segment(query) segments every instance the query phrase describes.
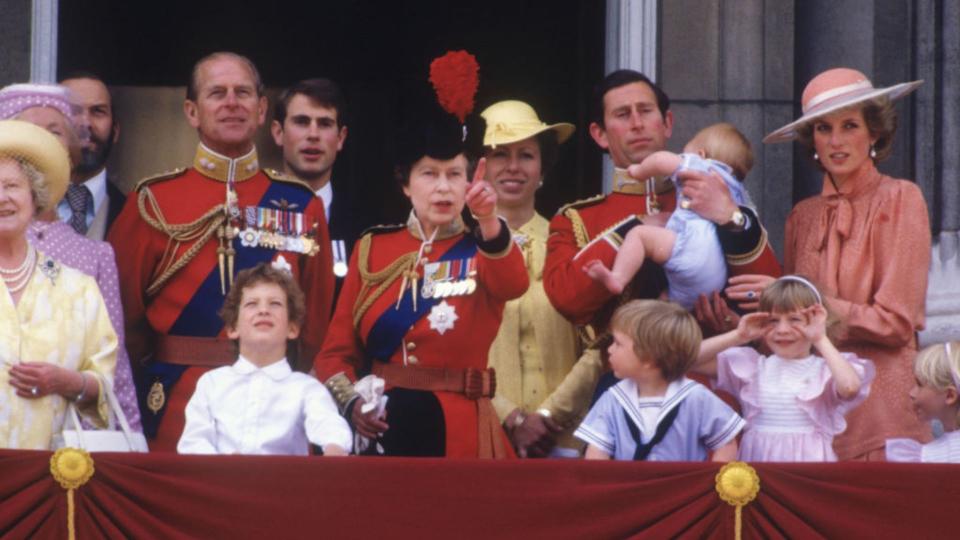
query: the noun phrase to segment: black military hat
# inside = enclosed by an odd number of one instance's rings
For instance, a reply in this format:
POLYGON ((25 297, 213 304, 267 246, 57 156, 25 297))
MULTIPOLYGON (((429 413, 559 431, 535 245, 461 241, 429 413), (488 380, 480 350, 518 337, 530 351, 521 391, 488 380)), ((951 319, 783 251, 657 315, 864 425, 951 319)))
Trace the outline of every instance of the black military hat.
POLYGON ((407 93, 409 97, 404 104, 403 121, 397 137, 397 154, 395 162, 398 167, 407 167, 425 156, 440 160, 449 160, 462 153, 469 153, 473 146, 474 138, 483 134, 477 129, 469 129, 477 122, 471 115, 478 83, 476 58, 464 51, 454 51, 436 59, 431 63, 430 74, 431 89, 425 85, 407 93))

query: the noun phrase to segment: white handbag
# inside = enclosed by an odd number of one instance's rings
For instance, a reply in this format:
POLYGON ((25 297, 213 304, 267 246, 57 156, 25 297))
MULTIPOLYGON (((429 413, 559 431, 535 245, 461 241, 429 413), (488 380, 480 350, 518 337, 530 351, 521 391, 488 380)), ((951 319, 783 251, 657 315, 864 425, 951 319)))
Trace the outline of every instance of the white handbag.
POLYGON ((142 433, 132 431, 110 383, 104 381, 100 388, 105 392, 109 409, 107 430, 84 430, 79 419, 75 406, 72 401, 68 403, 66 415, 73 429, 67 429, 66 424, 61 434, 53 436, 53 448, 70 447, 83 449, 89 452, 149 452, 146 440, 142 433), (120 427, 120 431, 116 431, 115 416, 120 427))

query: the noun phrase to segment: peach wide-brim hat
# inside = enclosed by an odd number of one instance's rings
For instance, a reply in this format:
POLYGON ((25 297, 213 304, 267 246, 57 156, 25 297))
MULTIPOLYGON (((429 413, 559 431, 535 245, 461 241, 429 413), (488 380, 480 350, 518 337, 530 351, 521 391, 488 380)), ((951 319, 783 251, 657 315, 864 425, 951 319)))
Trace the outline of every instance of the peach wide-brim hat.
POLYGON ((31 164, 45 177, 49 200, 54 205, 62 199, 67 189, 71 171, 69 157, 62 143, 47 130, 28 122, 16 120, 0 120, 0 158, 10 158, 21 159, 31 164))
POLYGON ((541 121, 534 109, 527 103, 516 100, 504 100, 496 103, 486 108, 481 114, 486 123, 486 129, 484 134, 483 145, 494 149, 498 145, 508 144, 527 139, 545 131, 551 130, 555 131, 558 143, 564 143, 576 129, 573 124, 561 122, 549 125, 541 121))
POLYGON ((884 97, 895 100, 905 96, 912 92, 924 82, 920 80, 902 83, 884 88, 875 88, 869 79, 861 72, 847 68, 835 68, 823 72, 812 79, 805 88, 801 100, 803 115, 798 119, 770 133, 763 139, 763 143, 772 143, 787 142, 795 139, 799 127, 816 119, 845 108, 877 98, 884 97))

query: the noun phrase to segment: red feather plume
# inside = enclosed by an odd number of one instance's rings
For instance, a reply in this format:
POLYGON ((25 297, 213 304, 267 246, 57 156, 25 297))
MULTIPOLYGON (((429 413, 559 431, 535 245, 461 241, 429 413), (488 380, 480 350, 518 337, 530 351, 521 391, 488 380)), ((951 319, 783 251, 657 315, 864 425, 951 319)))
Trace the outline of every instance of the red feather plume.
POLYGON ((479 82, 478 75, 479 67, 475 57, 471 54, 463 50, 448 52, 444 55, 432 61, 430 68, 430 81, 436 91, 439 103, 445 111, 455 116, 463 123, 474 107, 474 100, 478 87, 479 82))

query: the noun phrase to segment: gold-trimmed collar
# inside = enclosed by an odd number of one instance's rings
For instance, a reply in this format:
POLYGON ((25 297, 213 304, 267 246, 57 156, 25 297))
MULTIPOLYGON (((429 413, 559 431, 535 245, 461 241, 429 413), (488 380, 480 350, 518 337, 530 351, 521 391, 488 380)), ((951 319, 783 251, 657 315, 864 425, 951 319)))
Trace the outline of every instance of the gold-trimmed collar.
MULTIPOLYGON (((647 182, 634 179, 628 175, 626 169, 615 168, 613 179, 613 191, 620 193, 640 195, 647 195, 647 182)), ((654 191, 658 194, 663 194, 673 189, 673 184, 669 177, 663 177, 654 179, 654 191)))
POLYGON ((238 158, 232 159, 222 155, 206 147, 203 143, 199 142, 193 163, 193 167, 204 176, 218 181, 225 182, 232 180, 236 182, 241 182, 254 176, 259 171, 259 163, 255 146, 246 154, 238 158))
MULTIPOLYGON (((458 215, 452 222, 441 227, 434 240, 441 240, 455 236, 461 233, 466 229, 462 218, 458 215)), ((425 239, 421 237, 421 228, 419 220, 416 215, 415 211, 411 209, 406 224, 407 229, 414 238, 422 241, 425 239)))

